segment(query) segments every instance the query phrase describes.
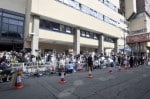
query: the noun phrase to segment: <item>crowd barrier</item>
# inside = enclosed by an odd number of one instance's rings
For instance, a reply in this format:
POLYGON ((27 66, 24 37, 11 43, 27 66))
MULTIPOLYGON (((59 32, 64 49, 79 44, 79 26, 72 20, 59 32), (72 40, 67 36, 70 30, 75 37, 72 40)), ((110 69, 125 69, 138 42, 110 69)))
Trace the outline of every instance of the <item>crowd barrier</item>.
POLYGON ((56 66, 54 62, 50 62, 43 64, 28 62, 26 63, 11 63, 9 64, 11 68, 15 70, 21 69, 24 71, 22 72, 29 73, 33 73, 39 71, 40 71, 54 70, 55 71, 56 70, 56 66))
MULTIPOLYGON (((22 72, 29 73, 34 73, 38 71, 50 71, 48 70, 55 72, 57 72, 58 68, 60 68, 63 66, 56 61, 52 62, 42 63, 35 62, 37 63, 30 62, 18 63, 12 63, 8 64, 12 67, 11 68, 18 70, 18 69, 22 69, 24 71, 22 72)), ((73 67, 77 70, 81 70, 82 69, 86 70, 88 67, 86 63, 73 63, 75 67, 73 67)), ((107 67, 107 62, 105 62, 101 64, 95 63, 92 65, 99 66, 101 67, 99 68, 103 68, 107 67)), ((66 63, 65 66, 62 67, 65 67, 68 65, 66 63)))

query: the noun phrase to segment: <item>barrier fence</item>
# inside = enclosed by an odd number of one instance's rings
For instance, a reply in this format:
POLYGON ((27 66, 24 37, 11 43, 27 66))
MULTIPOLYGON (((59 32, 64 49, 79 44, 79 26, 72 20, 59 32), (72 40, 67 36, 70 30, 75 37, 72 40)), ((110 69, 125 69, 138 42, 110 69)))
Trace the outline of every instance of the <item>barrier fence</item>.
POLYGON ((21 69, 24 71, 22 72, 29 73, 34 73, 40 71, 44 71, 51 70, 56 71, 57 64, 56 66, 55 64, 57 63, 51 62, 43 64, 29 62, 27 63, 11 63, 9 64, 11 68, 15 70, 21 69))
MULTIPOLYGON (((61 65, 63 64, 61 64, 56 61, 52 62, 42 63, 35 62, 37 63, 30 62, 18 63, 12 63, 8 64, 10 65, 12 69, 21 69, 24 71, 22 72, 29 73, 33 73, 39 71, 46 71, 51 70, 49 71, 57 72, 59 68, 60 68, 64 67, 63 68, 67 66, 67 64, 61 65)), ((86 70, 88 66, 87 67, 87 63, 73 63, 74 65, 74 69, 78 70, 83 69, 85 69, 86 70)), ((107 67, 108 63, 104 61, 104 63, 99 63, 99 64, 95 62, 94 61, 94 65, 93 63, 94 67, 99 66, 101 68, 107 67)))

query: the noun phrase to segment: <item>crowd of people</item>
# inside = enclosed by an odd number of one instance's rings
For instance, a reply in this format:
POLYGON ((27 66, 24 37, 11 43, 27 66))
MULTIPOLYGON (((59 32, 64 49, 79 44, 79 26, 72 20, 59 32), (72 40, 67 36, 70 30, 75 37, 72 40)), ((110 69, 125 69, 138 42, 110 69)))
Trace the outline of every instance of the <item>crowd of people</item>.
MULTIPOLYGON (((55 70, 58 69, 65 68, 68 72, 72 73, 72 72, 77 70, 80 68, 78 67, 83 68, 88 69, 89 65, 92 68, 101 68, 105 65, 107 67, 125 66, 127 65, 131 67, 132 68, 136 66, 143 65, 147 63, 147 57, 143 55, 142 56, 138 56, 119 54, 110 55, 110 56, 103 54, 99 54, 92 52, 85 53, 76 55, 63 53, 59 53, 55 51, 47 52, 43 55, 39 54, 38 56, 34 56, 30 53, 32 52, 24 52, 8 51, 10 52, 5 51, 1 51, 0 54, 0 70, 4 71, 5 70, 6 70, 11 67, 10 66, 9 64, 14 63, 33 63, 38 62, 38 64, 42 64, 42 65, 50 63, 54 66, 55 70), (33 58, 36 58, 36 61, 33 61, 33 58), (82 64, 82 67, 81 66, 82 64)), ((6 71, 8 72, 2 72, 5 73, 10 74, 10 72, 6 71)))
MULTIPOLYGON (((131 68, 132 67, 145 64, 147 59, 147 57, 143 55, 141 56, 137 56, 120 54, 110 55, 110 56, 100 53, 102 54, 97 54, 93 52, 91 52, 75 55, 72 54, 58 53, 55 51, 47 52, 43 55, 40 54, 37 56, 36 57, 31 54, 31 52, 18 52, 14 51, 6 52, 8 51, 4 51, 0 52, 0 64, 5 63, 5 64, 16 63, 23 63, 21 62, 28 63, 33 63, 38 62, 40 64, 52 63, 56 67, 61 68, 66 66, 66 64, 73 63, 88 63, 88 57, 91 56, 92 64, 89 65, 91 65, 95 68, 100 66, 100 65, 104 63, 107 64, 114 63, 111 65, 119 65, 124 66, 125 64, 129 64, 131 68), (33 61, 33 58, 36 58, 36 61, 33 61)), ((79 64, 74 64, 77 65, 79 64)))

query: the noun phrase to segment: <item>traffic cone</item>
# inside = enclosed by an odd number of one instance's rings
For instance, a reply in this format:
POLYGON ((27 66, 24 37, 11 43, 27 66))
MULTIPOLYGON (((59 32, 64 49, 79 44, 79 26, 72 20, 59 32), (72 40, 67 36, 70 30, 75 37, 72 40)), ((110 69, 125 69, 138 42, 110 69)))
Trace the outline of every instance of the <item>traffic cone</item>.
POLYGON ((89 78, 93 78, 93 76, 91 71, 90 69, 87 77, 89 78))
POLYGON ((112 67, 109 67, 109 71, 108 71, 111 75, 112 71, 112 67))
POLYGON ((22 74, 22 70, 18 70, 16 82, 16 88, 19 89, 23 88, 24 87, 21 79, 22 74))
POLYGON ((65 79, 65 73, 63 69, 61 72, 61 74, 59 83, 63 84, 67 82, 65 79))
POLYGON ((118 69, 118 71, 121 71, 121 66, 119 66, 118 69))

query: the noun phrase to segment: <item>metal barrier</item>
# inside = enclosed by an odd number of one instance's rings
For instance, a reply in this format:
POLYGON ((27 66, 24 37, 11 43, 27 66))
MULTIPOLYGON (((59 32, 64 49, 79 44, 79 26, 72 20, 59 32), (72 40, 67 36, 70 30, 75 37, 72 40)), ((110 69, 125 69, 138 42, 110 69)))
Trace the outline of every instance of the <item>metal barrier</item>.
POLYGON ((29 73, 34 73, 40 71, 44 71, 51 70, 55 71, 56 70, 56 66, 54 62, 50 62, 43 64, 28 62, 26 63, 10 63, 11 68, 16 70, 21 69, 24 71, 22 72, 29 73))

